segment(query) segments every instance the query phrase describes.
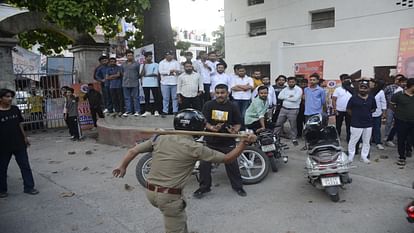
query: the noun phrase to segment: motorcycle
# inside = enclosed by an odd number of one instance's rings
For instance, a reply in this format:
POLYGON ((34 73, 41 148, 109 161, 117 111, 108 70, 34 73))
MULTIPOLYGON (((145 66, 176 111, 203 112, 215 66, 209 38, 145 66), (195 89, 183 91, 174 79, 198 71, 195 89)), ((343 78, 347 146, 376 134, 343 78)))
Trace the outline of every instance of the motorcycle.
POLYGON ((277 162, 278 160, 282 159, 284 163, 288 163, 288 157, 284 152, 284 150, 288 149, 287 145, 282 143, 281 143, 280 139, 277 135, 273 133, 273 130, 269 129, 267 129, 257 134, 257 140, 256 145, 264 154, 269 158, 270 166, 273 172, 277 172, 278 171, 277 162))
POLYGON ((347 156, 340 145, 340 141, 335 126, 327 126, 327 117, 320 114, 309 117, 305 125, 304 133, 307 150, 306 167, 306 175, 310 184, 319 189, 324 189, 334 203, 340 201, 339 188, 344 188, 344 185, 352 182, 352 180, 349 176, 349 171, 351 167, 347 156))
MULTIPOLYGON (((259 183, 268 175, 269 171, 269 158, 260 150, 255 146, 247 146, 237 160, 239 165, 242 181, 246 185, 259 183)), ((145 153, 139 160, 136 166, 136 176, 140 184, 144 187, 146 187, 147 181, 147 177, 151 169, 152 155, 151 153, 145 153)), ((199 162, 197 162, 193 170, 192 174, 199 180, 199 162)), ((217 170, 220 164, 213 164, 212 171, 217 170)), ((204 143, 201 137, 198 141, 200 143, 204 143)))

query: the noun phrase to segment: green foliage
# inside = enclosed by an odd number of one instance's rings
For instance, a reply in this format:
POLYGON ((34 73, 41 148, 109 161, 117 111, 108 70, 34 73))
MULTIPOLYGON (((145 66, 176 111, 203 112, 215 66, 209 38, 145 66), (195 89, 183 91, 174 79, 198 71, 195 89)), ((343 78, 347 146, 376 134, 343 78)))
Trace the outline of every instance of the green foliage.
POLYGON ((46 55, 58 54, 68 47, 68 45, 72 44, 72 41, 65 36, 60 34, 53 31, 45 30, 35 30, 26 32, 19 34, 19 45, 25 48, 30 48, 38 42, 42 42, 38 50, 42 53, 46 55))
POLYGON ((188 51, 189 47, 190 49, 191 43, 182 41, 178 41, 176 44, 176 49, 179 49, 183 51, 188 51))
POLYGON ((221 53, 224 58, 225 56, 225 43, 224 30, 224 26, 219 26, 218 30, 212 32, 213 37, 215 37, 215 41, 213 43, 213 48, 221 53))
MULTIPOLYGON (((142 27, 142 16, 144 11, 150 9, 150 0, 28 0, 8 0, 7 3, 20 7, 24 7, 30 10, 45 13, 47 20, 65 29, 71 29, 76 30, 81 33, 95 33, 96 26, 101 25, 104 31, 106 38, 111 38, 115 36, 118 31, 118 21, 124 17, 126 22, 133 23, 136 28, 142 27)), ((45 32, 36 30, 36 33, 27 33, 21 37, 25 37, 28 42, 33 42, 35 38, 40 39, 45 39, 38 35, 45 32)), ((51 48, 52 50, 53 45, 49 44, 45 41, 38 40, 39 43, 43 44, 45 49, 51 48)), ((59 40, 59 36, 54 42, 64 47, 66 41, 59 40)), ((133 36, 140 38, 139 34, 133 36)))

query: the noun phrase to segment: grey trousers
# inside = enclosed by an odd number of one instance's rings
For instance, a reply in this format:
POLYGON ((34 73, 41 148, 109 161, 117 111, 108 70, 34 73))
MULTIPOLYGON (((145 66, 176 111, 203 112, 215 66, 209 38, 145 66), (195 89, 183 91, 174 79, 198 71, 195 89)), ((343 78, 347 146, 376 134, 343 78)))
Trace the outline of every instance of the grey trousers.
POLYGON ((297 116, 299 112, 299 109, 287 109, 282 107, 282 109, 280 111, 278 118, 276 122, 275 133, 279 135, 283 127, 284 123, 288 120, 290 124, 290 139, 294 140, 297 139, 297 121, 296 123, 297 116))

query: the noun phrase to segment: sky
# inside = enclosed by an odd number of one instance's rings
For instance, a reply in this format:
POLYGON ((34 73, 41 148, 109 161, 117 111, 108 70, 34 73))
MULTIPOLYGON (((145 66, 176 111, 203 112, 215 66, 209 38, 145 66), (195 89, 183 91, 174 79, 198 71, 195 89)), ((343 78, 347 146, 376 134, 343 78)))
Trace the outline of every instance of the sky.
POLYGON ((220 25, 224 25, 224 14, 223 10, 224 6, 224 0, 170 0, 170 5, 171 23, 173 28, 181 28, 189 30, 196 30, 201 32, 205 32, 209 34, 213 31, 217 29, 220 25))

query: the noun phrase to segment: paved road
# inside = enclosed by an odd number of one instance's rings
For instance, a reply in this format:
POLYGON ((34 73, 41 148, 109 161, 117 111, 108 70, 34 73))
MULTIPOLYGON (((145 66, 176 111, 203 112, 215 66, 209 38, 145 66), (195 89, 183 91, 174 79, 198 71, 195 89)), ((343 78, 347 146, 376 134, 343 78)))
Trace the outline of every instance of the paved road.
MULTIPOLYGON (((381 154, 387 154, 390 158, 367 165, 356 162, 357 167, 352 172, 353 183, 345 190, 341 190, 341 200, 338 204, 331 202, 326 194, 308 184, 304 177, 304 153, 299 151, 301 145, 288 151, 290 158, 288 165, 281 165, 279 173, 271 173, 262 183, 245 187, 248 197, 240 197, 230 188, 223 166, 213 175, 214 185, 212 192, 201 200, 193 199, 190 194, 197 188, 196 179, 191 179, 185 191, 188 202, 188 216, 190 230, 202 233, 211 232, 270 233, 340 233, 344 232, 401 233, 414 232, 414 226, 407 223, 403 210, 404 205, 414 196, 412 188, 414 162, 410 159, 405 169, 400 169, 395 165, 396 151, 388 148, 381 154)), ((41 193, 35 197, 22 193, 22 183, 18 168, 13 160, 9 169, 9 198, 0 199, 0 233, 47 233, 70 232, 95 233, 115 232, 120 233, 140 232, 157 233, 163 231, 161 214, 147 202, 143 188, 138 185, 134 174, 135 160, 124 179, 115 179, 111 177, 111 171, 126 151, 126 148, 97 144, 93 137, 81 142, 71 142, 64 131, 58 131, 31 135, 32 146, 29 151, 37 187, 41 193), (75 192, 73 197, 60 197, 64 192, 75 192), (132 190, 125 190, 125 184, 130 185, 132 190)), ((374 159, 379 156, 379 152, 374 148, 372 152, 374 159)))

